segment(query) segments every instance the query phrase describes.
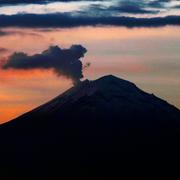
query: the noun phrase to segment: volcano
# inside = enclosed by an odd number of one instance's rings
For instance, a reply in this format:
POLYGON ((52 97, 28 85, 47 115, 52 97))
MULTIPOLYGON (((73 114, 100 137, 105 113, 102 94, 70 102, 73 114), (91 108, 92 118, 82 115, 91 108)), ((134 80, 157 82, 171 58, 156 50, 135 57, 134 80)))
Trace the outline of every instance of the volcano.
POLYGON ((173 164, 180 161, 180 110, 152 94, 147 93, 138 88, 134 83, 109 75, 93 81, 86 80, 79 83, 62 94, 45 104, 11 121, 0 126, 0 151, 2 156, 0 164, 1 170, 1 174, 11 175, 14 177, 17 175, 24 175, 28 177, 59 177, 68 178, 83 177, 83 179, 99 179, 107 177, 134 177, 149 176, 157 173, 161 176, 173 175, 170 172, 174 171, 173 164))

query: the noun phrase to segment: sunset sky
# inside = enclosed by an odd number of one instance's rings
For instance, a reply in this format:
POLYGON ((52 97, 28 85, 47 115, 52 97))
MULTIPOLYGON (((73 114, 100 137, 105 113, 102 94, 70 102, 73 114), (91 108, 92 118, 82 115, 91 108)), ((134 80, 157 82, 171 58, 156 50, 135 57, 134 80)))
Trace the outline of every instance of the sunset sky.
POLYGON ((84 69, 84 79, 95 79, 106 74, 112 74, 133 82, 147 92, 152 93, 166 100, 180 109, 180 5, 180 1, 176 0, 115 0, 85 1, 71 0, 67 1, 59 0, 13 0, 15 1, 0 0, 0 103, 0 123, 8 121, 44 103, 58 95, 73 85, 72 80, 66 76, 62 74, 57 75, 52 68, 17 68, 13 67, 5 69, 3 65, 11 60, 11 57, 14 52, 22 52, 28 57, 34 57, 46 50, 51 46, 58 46, 62 49, 70 49, 72 45, 77 44, 87 48, 87 53, 80 59, 84 65, 88 62, 91 63, 90 67, 84 69))

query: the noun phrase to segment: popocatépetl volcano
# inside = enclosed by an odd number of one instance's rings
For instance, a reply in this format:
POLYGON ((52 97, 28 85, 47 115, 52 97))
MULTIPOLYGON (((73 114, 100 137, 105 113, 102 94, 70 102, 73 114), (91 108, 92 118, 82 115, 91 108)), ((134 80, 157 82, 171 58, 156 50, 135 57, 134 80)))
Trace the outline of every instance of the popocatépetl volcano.
POLYGON ((131 82, 109 75, 93 81, 86 80, 78 84, 49 102, 5 124, 0 126, 0 142, 1 146, 0 151, 2 156, 1 161, 1 170, 4 172, 13 172, 16 174, 20 174, 24 173, 28 176, 53 176, 72 177, 81 176, 86 178, 91 177, 117 177, 123 174, 141 176, 143 172, 152 173, 160 166, 170 170, 172 163, 180 161, 180 138, 179 134, 180 130, 180 110, 152 94, 144 92, 131 82))

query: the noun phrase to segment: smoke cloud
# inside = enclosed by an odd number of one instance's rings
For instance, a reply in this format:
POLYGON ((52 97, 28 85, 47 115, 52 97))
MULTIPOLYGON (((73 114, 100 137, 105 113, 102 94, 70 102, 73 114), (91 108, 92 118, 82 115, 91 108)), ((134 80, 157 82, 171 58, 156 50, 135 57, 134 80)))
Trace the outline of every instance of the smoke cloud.
POLYGON ((46 50, 39 54, 35 54, 31 56, 25 53, 21 52, 17 52, 12 54, 8 59, 2 66, 3 69, 15 69, 19 70, 24 69, 22 70, 41 69, 51 69, 55 72, 57 76, 64 76, 68 78, 72 79, 73 83, 75 84, 79 82, 82 77, 83 79, 83 66, 81 61, 80 59, 85 56, 83 55, 88 51, 83 46, 79 45, 73 45, 68 49, 61 49, 60 47, 56 46, 52 46, 50 47, 46 50))

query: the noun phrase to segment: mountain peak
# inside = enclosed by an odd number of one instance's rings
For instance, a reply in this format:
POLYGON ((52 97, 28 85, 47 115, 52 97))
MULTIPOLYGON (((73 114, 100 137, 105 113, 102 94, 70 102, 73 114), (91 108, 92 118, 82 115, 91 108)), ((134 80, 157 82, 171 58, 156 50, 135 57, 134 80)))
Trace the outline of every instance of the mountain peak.
MULTIPOLYGON (((154 113, 154 116, 161 116, 163 113, 163 118, 167 116, 177 116, 170 112, 175 111, 179 113, 177 108, 169 104, 165 101, 157 97, 152 94, 147 93, 140 89, 134 84, 126 80, 124 80, 112 75, 107 75, 93 81, 89 80, 85 80, 79 83, 54 99, 43 105, 37 108, 28 114, 34 113, 41 114, 60 114, 66 109, 72 106, 75 110, 75 107, 84 111, 84 108, 86 108, 90 111, 94 110, 98 113, 103 110, 103 112, 106 111, 113 116, 115 116, 115 112, 117 113, 122 112, 118 115, 128 116, 130 112, 131 113, 139 114, 139 116, 146 116, 146 113, 154 113), (158 111, 159 113, 155 112, 158 111)), ((73 111, 72 109, 68 111, 73 111)))
POLYGON ((106 75, 99 78, 100 79, 110 79, 108 80, 113 79, 119 79, 119 78, 111 74, 107 75, 106 75))
MULTIPOLYGON (((113 89, 118 87, 123 89, 126 88, 137 88, 136 85, 128 81, 112 75, 107 75, 102 77, 101 77, 95 80, 89 80, 87 79, 79 83, 75 86, 72 89, 80 91, 85 88, 90 88, 90 89, 94 88, 94 89, 98 90, 113 89)), ((86 89, 87 91, 89 90, 87 89, 86 89)))
MULTIPOLYGON (((115 76, 110 74, 111 75, 106 75, 99 78, 95 80, 94 81, 96 83, 102 83, 106 84, 113 83, 118 83, 116 82, 121 83, 125 82, 131 84, 132 84, 132 83, 128 81, 115 76)), ((90 82, 89 80, 85 79, 87 80, 85 80, 87 84, 88 81, 90 82)), ((92 82, 93 82, 92 80, 91 83, 92 82)))
MULTIPOLYGON (((4 168, 5 163, 9 165, 16 164, 17 169, 22 169, 26 167, 27 172, 35 171, 41 169, 43 174, 49 170, 49 164, 57 168, 55 165, 58 164, 58 172, 65 172, 59 167, 59 163, 69 173, 70 169, 81 172, 78 170, 88 167, 90 173, 93 167, 99 171, 99 167, 105 167, 112 170, 112 174, 122 160, 129 163, 133 158, 137 163, 141 158, 144 166, 144 159, 152 159, 156 161, 158 159, 160 163, 162 158, 171 159, 173 154, 176 161, 180 150, 179 140, 180 118, 180 111, 176 108, 165 101, 153 95, 143 91, 130 82, 111 75, 108 75, 93 81, 86 80, 79 83, 54 99, 30 112, 25 114, 14 120, 1 126, 0 131, 0 143, 1 147, 0 152, 3 156, 1 159, 4 168), (35 158, 33 162, 30 157, 35 158)), ((117 173, 119 174, 119 167, 117 173)))
POLYGON ((112 75, 106 75, 108 76, 104 76, 94 81, 94 83, 98 85, 99 87, 106 88, 115 88, 115 86, 118 86, 122 88, 126 87, 129 88, 136 87, 135 84, 132 83, 128 81, 117 77, 112 75))
POLYGON ((99 78, 98 80, 119 80, 121 79, 111 74, 107 75, 106 75, 99 78))

